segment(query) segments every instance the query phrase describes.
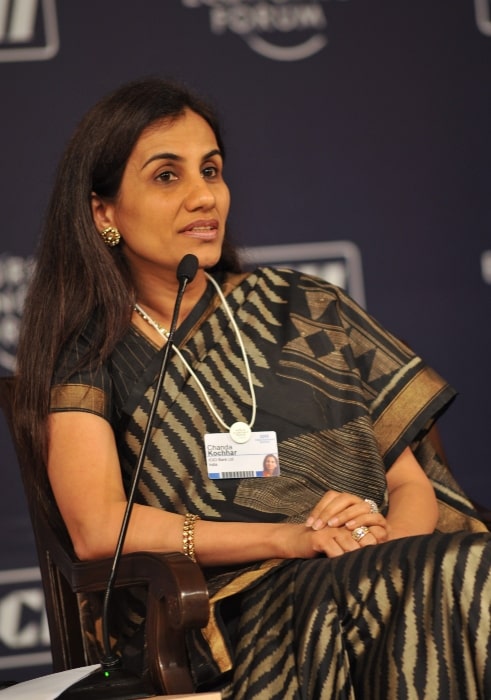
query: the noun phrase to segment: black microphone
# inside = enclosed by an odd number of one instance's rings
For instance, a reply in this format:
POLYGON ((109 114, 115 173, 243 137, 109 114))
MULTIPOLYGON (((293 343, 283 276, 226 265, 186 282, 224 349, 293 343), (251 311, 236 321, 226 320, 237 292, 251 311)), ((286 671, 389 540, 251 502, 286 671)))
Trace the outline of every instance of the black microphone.
MULTIPOLYGON (((194 254, 186 254, 180 262, 177 268, 176 276, 178 280, 183 286, 182 291, 179 288, 178 297, 183 295, 187 283, 192 282, 197 272, 199 262, 197 258, 194 254)), ((180 299, 178 302, 180 307, 180 299)))
POLYGON ((109 630, 109 605, 121 557, 137 489, 146 453, 161 390, 166 372, 183 296, 188 283, 193 281, 198 269, 198 258, 192 254, 186 254, 181 260, 177 268, 176 276, 179 284, 170 328, 163 354, 154 394, 137 463, 133 474, 124 515, 105 592, 102 613, 102 632, 103 654, 100 667, 81 680, 69 687, 57 697, 63 699, 90 698, 90 700, 106 700, 110 698, 118 700, 135 700, 143 698, 155 697, 155 693, 141 678, 123 668, 120 657, 112 654, 109 630))

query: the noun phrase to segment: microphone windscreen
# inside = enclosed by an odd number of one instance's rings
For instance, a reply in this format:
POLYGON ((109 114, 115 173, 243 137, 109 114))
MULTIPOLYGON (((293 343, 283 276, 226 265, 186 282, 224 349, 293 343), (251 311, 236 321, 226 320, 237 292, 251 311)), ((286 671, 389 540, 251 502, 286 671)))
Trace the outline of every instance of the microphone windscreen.
POLYGON ((186 254, 181 260, 178 266, 176 275, 178 280, 181 281, 185 279, 189 282, 193 280, 196 274, 198 268, 199 262, 197 257, 193 254, 186 254))

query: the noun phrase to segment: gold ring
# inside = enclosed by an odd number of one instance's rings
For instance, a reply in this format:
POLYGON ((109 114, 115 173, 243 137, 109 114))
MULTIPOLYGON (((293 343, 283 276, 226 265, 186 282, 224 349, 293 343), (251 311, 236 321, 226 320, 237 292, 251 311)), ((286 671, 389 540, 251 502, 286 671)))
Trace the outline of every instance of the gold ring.
POLYGON ((371 499, 367 498, 364 499, 364 500, 370 507, 370 513, 378 513, 379 511, 378 507, 375 501, 371 499))
POLYGON ((351 534, 352 538, 357 542, 358 542, 371 531, 369 529, 367 526, 361 526, 354 529, 351 534))

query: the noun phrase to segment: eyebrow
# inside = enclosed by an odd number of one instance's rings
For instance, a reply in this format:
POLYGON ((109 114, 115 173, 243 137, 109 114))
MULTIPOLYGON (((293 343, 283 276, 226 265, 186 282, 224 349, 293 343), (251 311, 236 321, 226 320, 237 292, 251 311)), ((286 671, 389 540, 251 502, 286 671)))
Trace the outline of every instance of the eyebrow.
MULTIPOLYGON (((170 160, 178 162, 183 161, 183 157, 178 155, 171 152, 165 152, 163 153, 159 153, 152 156, 144 163, 141 169, 142 170, 149 164, 154 161, 159 160, 170 160)), ((222 152, 218 148, 210 151, 203 156, 202 160, 204 161, 214 156, 218 155, 223 159, 222 152)))

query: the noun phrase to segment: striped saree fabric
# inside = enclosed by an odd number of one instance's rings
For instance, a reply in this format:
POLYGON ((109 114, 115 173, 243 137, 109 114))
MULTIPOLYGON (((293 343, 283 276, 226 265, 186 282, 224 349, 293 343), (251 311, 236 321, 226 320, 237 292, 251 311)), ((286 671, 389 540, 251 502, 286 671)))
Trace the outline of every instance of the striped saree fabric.
MULTIPOLYGON (((416 698, 491 697, 488 623, 491 595, 489 538, 466 497, 429 445, 426 432, 456 396, 453 389, 396 337, 392 336, 342 291, 324 281, 289 270, 261 268, 251 273, 220 280, 249 357, 258 407, 254 430, 277 432, 280 477, 209 479, 205 465, 204 434, 222 431, 198 386, 177 354, 172 356, 161 395, 138 493, 139 502, 182 514, 190 512, 210 520, 250 522, 303 522, 312 507, 329 488, 374 499, 382 511, 387 511, 386 471, 406 447, 410 445, 435 485, 441 508, 440 529, 448 532, 396 541, 330 560, 252 562, 249 566, 205 570, 213 606, 209 628, 191 638, 189 648, 197 683, 203 688, 221 688, 224 699, 245 699, 416 698)), ((115 431, 125 483, 129 483, 140 450, 162 352, 132 325, 104 366, 73 372, 90 341, 90 323, 83 335, 63 353, 52 391, 52 411, 81 410, 95 413, 110 421, 115 431)), ((211 286, 177 333, 176 342, 226 424, 251 419, 251 399, 241 352, 229 320, 211 286)), ((138 639, 139 612, 128 602, 128 630, 138 639)))

